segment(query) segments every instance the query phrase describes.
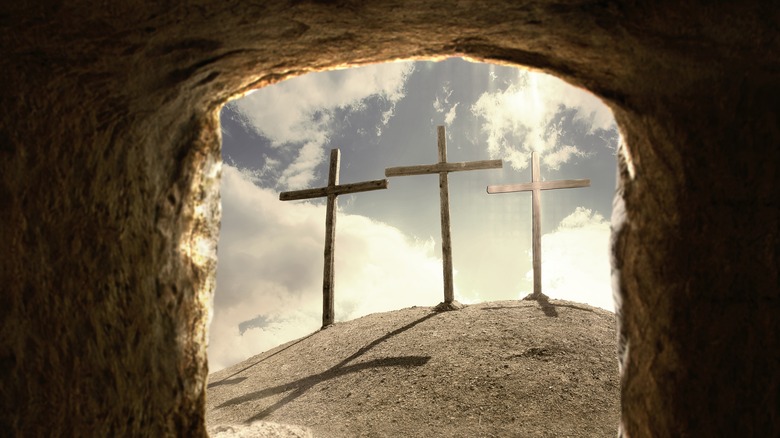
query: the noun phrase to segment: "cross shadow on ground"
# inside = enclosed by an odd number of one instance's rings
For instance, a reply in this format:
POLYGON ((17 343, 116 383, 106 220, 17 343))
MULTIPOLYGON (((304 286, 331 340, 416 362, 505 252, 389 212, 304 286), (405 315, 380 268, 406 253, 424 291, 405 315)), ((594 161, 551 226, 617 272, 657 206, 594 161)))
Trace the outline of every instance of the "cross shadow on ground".
POLYGON ((207 384, 207 388, 210 388, 218 386, 236 384, 246 380, 246 377, 235 377, 237 378, 229 379, 224 379, 207 384))
MULTIPOLYGON (((535 295, 531 294, 521 299, 524 301, 536 301, 539 305, 540 308, 547 317, 558 317, 558 312, 555 307, 565 307, 584 311, 593 312, 593 310, 591 309, 570 304, 554 303, 550 302, 549 297, 543 294, 535 295)), ((480 310, 484 310, 488 311, 516 307, 514 306, 491 306, 489 307, 484 307, 480 310)))
POLYGON ((219 409, 283 393, 292 390, 290 394, 246 420, 245 423, 250 423, 265 418, 280 408, 301 396, 314 386, 325 381, 355 372, 370 368, 385 367, 411 367, 424 365, 430 360, 431 356, 406 356, 382 358, 356 364, 348 365, 351 361, 356 359, 379 344, 439 314, 440 313, 433 312, 424 316, 378 338, 360 349, 336 365, 327 370, 320 373, 299 379, 295 381, 253 392, 228 400, 215 408, 219 409))
POLYGON ((582 307, 570 304, 556 303, 555 304, 549 301, 549 297, 543 294, 538 295, 540 296, 534 296, 530 295, 523 300, 533 300, 538 302, 542 310, 546 316, 551 317, 558 317, 558 312, 555 308, 561 307, 565 307, 584 311, 593 312, 593 310, 585 307, 582 307))
POLYGON ((549 299, 546 295, 542 294, 535 295, 533 294, 524 298, 524 300, 532 300, 537 302, 542 310, 546 316, 551 317, 558 317, 558 313, 554 304, 550 303, 549 299))
POLYGON ((295 345, 307 339, 315 334, 315 332, 295 341, 273 353, 245 367, 218 381, 212 382, 207 385, 207 389, 218 386, 236 384, 246 379, 246 377, 239 377, 231 379, 233 377, 259 364, 295 345))

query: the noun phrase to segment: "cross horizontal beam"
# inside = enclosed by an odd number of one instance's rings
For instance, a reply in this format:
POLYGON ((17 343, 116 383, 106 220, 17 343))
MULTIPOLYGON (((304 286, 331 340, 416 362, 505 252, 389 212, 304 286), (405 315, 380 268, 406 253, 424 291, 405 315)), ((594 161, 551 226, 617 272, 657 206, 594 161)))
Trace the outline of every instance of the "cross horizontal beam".
POLYGON ((504 185, 487 186, 487 193, 492 194, 517 192, 522 191, 545 190, 554 189, 571 188, 590 187, 590 179, 579 179, 575 180, 565 180, 543 181, 504 185))
POLYGON ((481 160, 483 161, 461 162, 447 162, 428 165, 423 165, 405 166, 386 168, 385 173, 386 177, 401 176, 408 176, 428 174, 433 174, 443 172, 451 172, 475 170, 502 168, 502 160, 481 160))
POLYGON ((385 189, 388 187, 388 180, 384 179, 357 183, 338 185, 331 187, 324 187, 318 188, 284 192, 280 193, 280 200, 284 201, 308 199, 332 195, 336 195, 385 189))
POLYGON ((335 231, 337 215, 337 196, 343 194, 385 189, 388 185, 387 179, 339 185, 340 155, 339 149, 331 149, 328 182, 326 187, 285 192, 280 193, 279 200, 284 201, 307 199, 327 196, 326 211, 325 238, 323 284, 323 302, 322 327, 324 328, 334 323, 335 314, 334 310, 335 270, 335 231))
POLYGON ((527 183, 487 186, 487 194, 508 193, 513 192, 532 191, 532 241, 534 288, 534 292, 528 298, 539 299, 544 297, 541 290, 541 214, 541 190, 569 188, 590 187, 590 179, 566 180, 541 181, 539 155, 535 150, 532 154, 532 164, 531 169, 532 181, 527 183))
POLYGON ((428 174, 438 174, 440 193, 440 212, 442 239, 442 251, 444 302, 438 308, 445 310, 458 308, 454 299, 452 256, 450 226, 448 176, 449 172, 502 168, 502 160, 487 160, 467 162, 447 162, 447 152, 445 126, 437 126, 437 135, 438 163, 429 165, 423 165, 405 166, 386 168, 385 173, 386 177, 403 176, 410 176, 428 174))

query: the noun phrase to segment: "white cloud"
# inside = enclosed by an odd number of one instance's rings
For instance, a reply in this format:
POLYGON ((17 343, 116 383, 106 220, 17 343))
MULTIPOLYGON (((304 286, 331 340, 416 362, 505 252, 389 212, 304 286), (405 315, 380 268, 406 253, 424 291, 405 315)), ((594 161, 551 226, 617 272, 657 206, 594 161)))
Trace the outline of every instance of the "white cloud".
POLYGON ((553 122, 556 116, 563 108, 576 108, 575 121, 587 123, 591 132, 597 129, 613 129, 614 121, 611 112, 599 99, 586 91, 570 85, 561 80, 546 74, 522 70, 518 70, 517 80, 512 83, 504 90, 488 91, 481 95, 471 109, 475 116, 483 119, 482 129, 488 136, 488 151, 492 157, 505 159, 517 170, 527 167, 531 151, 538 151, 547 165, 558 166, 574 156, 581 155, 585 153, 574 146, 560 144, 561 128, 553 122))
POLYGON ((287 167, 281 173, 278 183, 281 187, 302 188, 308 186, 311 181, 315 178, 314 171, 315 167, 323 160, 326 155, 323 148, 327 140, 325 134, 321 133, 320 138, 308 141, 299 149, 296 159, 287 167))
POLYGON ((453 122, 456 116, 456 113, 457 107, 459 103, 457 103, 452 107, 450 109, 445 116, 445 124, 448 126, 452 125, 453 122))
POLYGON ((381 121, 383 126, 386 126, 389 122, 391 118, 395 115, 395 102, 393 102, 392 106, 386 111, 382 112, 382 114, 381 121))
MULTIPOLYGON (((219 260, 213 318, 210 329, 209 364, 211 373, 287 341, 304 336, 320 328, 321 322, 325 207, 302 201, 282 202, 275 191, 258 187, 251 182, 252 177, 229 165, 224 165, 221 188, 223 221, 218 250, 219 260), (265 326, 249 327, 241 334, 238 325, 259 318, 268 322, 265 326)), ((361 216, 340 214, 337 221, 335 310, 337 321, 355 318, 367 314, 417 305, 434 306, 442 299, 441 259, 433 254, 433 241, 413 241, 397 229, 361 216)))
POLYGON ((314 168, 326 157, 323 149, 332 131, 334 110, 340 109, 359 110, 365 106, 365 99, 374 96, 383 99, 390 108, 383 111, 381 123, 386 125, 394 113, 395 104, 405 96, 405 81, 415 68, 413 62, 399 62, 390 64, 372 65, 335 72, 314 73, 284 81, 271 87, 266 87, 234 102, 246 124, 259 134, 269 139, 273 148, 287 147, 295 150, 292 167, 278 176, 278 188, 304 188, 314 179, 314 168))
POLYGON ((440 94, 437 94, 433 103, 434 110, 437 112, 442 113, 446 111, 447 106, 449 106, 449 99, 453 92, 453 91, 450 87, 449 82, 445 82, 443 86, 440 94))
MULTIPOLYGON (((542 292, 551 298, 561 299, 585 303, 606 309, 614 312, 609 252, 610 224, 603 216, 583 207, 577 207, 573 213, 563 219, 555 231, 542 235, 542 292)), ((533 271, 528 271, 526 278, 533 279, 533 271)))
POLYGON ((445 82, 441 89, 441 93, 438 93, 433 103, 433 107, 436 112, 444 115, 443 121, 447 126, 451 126, 455 119, 457 114, 457 109, 459 102, 454 103, 454 105, 450 105, 450 98, 453 93, 453 89, 450 86, 449 82, 445 82))
POLYGON ((437 96, 434 101, 433 103, 433 107, 435 111, 440 113, 444 112, 444 106, 441 99, 437 96))
POLYGON ((563 145, 547 155, 543 157, 544 164, 550 168, 555 170, 559 169, 560 165, 569 161, 572 156, 586 156, 586 153, 585 153, 574 146, 568 145, 563 145))

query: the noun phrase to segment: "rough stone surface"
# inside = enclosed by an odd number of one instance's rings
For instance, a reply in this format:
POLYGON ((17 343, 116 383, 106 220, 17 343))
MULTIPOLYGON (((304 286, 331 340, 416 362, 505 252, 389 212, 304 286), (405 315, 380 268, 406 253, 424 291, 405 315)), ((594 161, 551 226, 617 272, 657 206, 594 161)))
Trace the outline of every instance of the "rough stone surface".
POLYGON ((0 268, 0 429, 23 435, 206 435, 203 419, 207 314, 214 281, 213 245, 218 227, 219 131, 217 111, 226 100, 246 90, 307 72, 351 64, 457 55, 541 69, 594 92, 612 108, 625 139, 618 204, 626 215, 614 224, 613 264, 620 309, 623 435, 628 436, 776 436, 780 434, 780 319, 778 309, 780 162, 780 40, 777 29, 780 12, 775 2, 525 0, 321 1, 251 2, 232 0, 83 2, 2 2, 0 8, 0 240, 4 245, 0 268))
POLYGON ((210 436, 214 438, 313 438, 311 431, 307 428, 295 425, 280 424, 272 422, 258 421, 248 424, 241 424, 229 426, 220 426, 215 428, 210 431, 210 436))

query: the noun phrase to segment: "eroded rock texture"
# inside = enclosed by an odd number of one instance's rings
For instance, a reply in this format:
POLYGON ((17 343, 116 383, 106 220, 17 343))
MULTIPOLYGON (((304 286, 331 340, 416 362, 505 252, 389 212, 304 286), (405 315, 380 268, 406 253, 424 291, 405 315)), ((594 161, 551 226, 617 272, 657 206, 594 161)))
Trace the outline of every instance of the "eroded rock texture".
POLYGON ((25 435, 204 435, 203 418, 207 311, 214 277, 213 245, 218 224, 219 106, 236 93, 291 76, 338 65, 457 55, 540 68, 593 91, 612 107, 628 146, 621 177, 627 221, 616 225, 613 248, 621 307, 622 425, 624 436, 777 436, 780 432, 780 323, 778 301, 780 158, 778 6, 766 1, 726 2, 482 1, 279 1, 197 0, 190 2, 3 2, 0 8, 0 241, 4 246, 0 266, 0 356, 1 390, 0 429, 25 435))

